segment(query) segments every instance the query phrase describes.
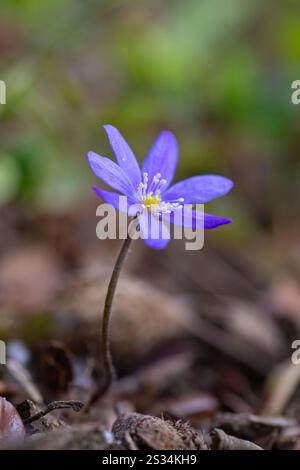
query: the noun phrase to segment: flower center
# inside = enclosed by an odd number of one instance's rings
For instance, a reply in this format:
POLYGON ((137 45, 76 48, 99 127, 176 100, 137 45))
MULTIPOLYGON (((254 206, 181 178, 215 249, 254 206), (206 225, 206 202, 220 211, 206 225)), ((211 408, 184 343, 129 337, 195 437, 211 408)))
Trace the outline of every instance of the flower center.
POLYGON ((143 204, 147 207, 156 207, 160 205, 161 201, 161 196, 159 195, 153 195, 152 193, 148 193, 150 194, 147 194, 143 202, 143 204))
POLYGON ((184 198, 179 198, 175 200, 171 201, 166 201, 162 200, 161 193, 167 182, 160 173, 155 174, 151 181, 149 181, 149 176, 147 172, 144 172, 142 182, 139 183, 136 193, 137 193, 137 198, 139 202, 144 208, 149 210, 155 215, 160 215, 164 213, 170 213, 183 207, 182 204, 184 202, 184 198))

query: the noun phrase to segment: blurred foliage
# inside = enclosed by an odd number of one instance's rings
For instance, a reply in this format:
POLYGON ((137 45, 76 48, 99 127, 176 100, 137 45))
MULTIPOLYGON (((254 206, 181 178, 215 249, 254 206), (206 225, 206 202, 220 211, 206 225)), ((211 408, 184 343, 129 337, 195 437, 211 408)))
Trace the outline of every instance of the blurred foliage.
POLYGON ((32 206, 59 210, 76 205, 85 195, 88 199, 93 178, 84 158, 88 149, 112 155, 101 127, 106 121, 117 126, 132 145, 140 161, 160 129, 169 128, 177 135, 181 154, 178 177, 205 172, 225 174, 235 180, 237 188, 231 197, 213 204, 215 211, 221 210, 240 222, 231 228, 231 236, 252 233, 255 226, 267 227, 277 209, 281 217, 289 217, 294 209, 299 215, 299 136, 299 110, 290 103, 291 82, 299 77, 300 37, 300 5, 298 1, 218 0, 159 1, 111 0, 2 0, 0 23, 0 78, 7 82, 7 105, 0 107, 0 203, 4 204, 13 199, 32 206))

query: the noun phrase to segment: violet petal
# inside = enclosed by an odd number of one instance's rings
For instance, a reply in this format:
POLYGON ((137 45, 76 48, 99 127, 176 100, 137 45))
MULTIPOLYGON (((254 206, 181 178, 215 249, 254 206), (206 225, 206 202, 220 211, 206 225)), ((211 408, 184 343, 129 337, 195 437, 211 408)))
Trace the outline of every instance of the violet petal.
POLYGON ((162 131, 143 162, 142 171, 148 173, 149 183, 149 191, 151 191, 151 183, 154 176, 160 173, 162 178, 166 180, 167 182, 164 187, 165 190, 170 184, 174 176, 178 160, 178 148, 175 136, 169 131, 162 131))
POLYGON ((109 186, 118 191, 128 196, 131 196, 135 194, 135 189, 125 173, 120 166, 119 166, 111 160, 105 157, 103 157, 91 151, 90 150, 87 157, 92 170, 95 174, 100 179, 109 186))
POLYGON ((141 180, 141 172, 138 163, 134 154, 132 150, 128 144, 120 133, 114 126, 108 125, 103 125, 106 132, 115 155, 119 165, 124 171, 136 189, 141 180))
POLYGON ((206 203, 214 199, 225 195, 230 191, 233 186, 233 182, 229 179, 225 177, 216 175, 203 175, 201 176, 195 176, 179 182, 175 184, 164 193, 164 200, 171 201, 177 200, 179 198, 184 198, 184 203, 187 204, 206 203))

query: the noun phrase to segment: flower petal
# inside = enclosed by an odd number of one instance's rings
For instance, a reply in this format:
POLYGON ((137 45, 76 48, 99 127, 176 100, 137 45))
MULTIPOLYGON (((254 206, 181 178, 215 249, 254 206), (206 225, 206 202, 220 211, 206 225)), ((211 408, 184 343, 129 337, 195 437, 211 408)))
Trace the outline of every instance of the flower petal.
POLYGON ((175 136, 169 131, 162 131, 154 143, 143 163, 142 171, 148 173, 149 183, 150 185, 156 173, 160 173, 167 182, 163 189, 165 189, 169 186, 173 178, 177 166, 178 156, 178 148, 175 136))
POLYGON ((120 133, 114 126, 108 125, 103 125, 109 139, 111 147, 112 147, 119 165, 126 173, 129 179, 132 183, 136 189, 141 180, 141 172, 138 163, 134 154, 132 150, 128 144, 120 133))
POLYGON ((227 218, 222 217, 213 215, 212 214, 204 213, 204 229, 213 229, 219 226, 224 225, 231 223, 232 223, 232 220, 227 218))
POLYGON ((104 190, 101 189, 93 185, 93 189, 95 193, 107 203, 111 205, 122 212, 123 212, 127 213, 129 209, 130 206, 135 203, 129 201, 129 199, 125 196, 120 195, 120 194, 104 190))
POLYGON ((162 249, 166 247, 170 240, 170 233, 168 228, 162 221, 157 218, 152 216, 150 212, 144 211, 139 218, 139 224, 142 238, 149 247, 157 250, 162 249))
POLYGON ((124 171, 115 163, 111 160, 105 157, 103 157, 92 151, 88 153, 87 157, 92 170, 95 174, 98 177, 105 183, 114 189, 126 195, 131 196, 135 194, 135 189, 124 171))
POLYGON ((170 214, 162 215, 162 218, 167 221, 170 220, 170 223, 177 225, 186 227, 194 230, 199 229, 212 229, 222 225, 228 224, 232 222, 230 219, 198 211, 185 207, 184 210, 178 210, 170 214))
POLYGON ((229 179, 225 177, 216 175, 204 175, 200 176, 195 176, 179 182, 174 185, 164 193, 164 200, 170 200, 168 201, 176 200, 181 197, 184 198, 184 203, 187 204, 206 203, 213 199, 223 196, 229 192, 233 186, 233 182, 229 179))

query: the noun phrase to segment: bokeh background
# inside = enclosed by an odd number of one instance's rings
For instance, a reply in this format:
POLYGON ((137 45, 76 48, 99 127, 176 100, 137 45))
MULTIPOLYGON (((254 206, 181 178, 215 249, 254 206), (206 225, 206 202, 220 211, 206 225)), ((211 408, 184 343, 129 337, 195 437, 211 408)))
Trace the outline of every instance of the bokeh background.
POLYGON ((235 218, 235 224, 223 231, 221 237, 249 246, 261 231, 268 236, 273 228, 282 235, 286 251, 292 246, 286 241, 293 237, 299 213, 299 160, 298 155, 299 109, 291 104, 291 82, 297 78, 300 49, 299 30, 299 6, 293 1, 280 2, 237 0, 189 1, 184 3, 177 1, 69 1, 3 0, 1 4, 1 79, 7 82, 7 105, 0 108, 1 125, 0 202, 2 207, 14 201, 33 210, 63 211, 74 207, 84 199, 88 199, 92 177, 84 159, 87 150, 91 149, 111 155, 101 124, 109 122, 120 128, 141 161, 159 130, 170 128, 178 137, 181 158, 177 178, 207 172, 223 173, 236 181, 234 194, 211 208, 235 218))
MULTIPOLYGON (((183 243, 173 241, 162 254, 149 250, 138 241, 127 266, 132 275, 168 295, 176 295, 205 323, 199 328, 200 342, 210 349, 199 355, 206 389, 210 389, 212 370, 225 365, 227 354, 235 363, 242 362, 240 371, 254 371, 260 398, 234 401, 228 391, 232 384, 224 372, 225 390, 220 404, 232 410, 261 405, 269 372, 285 359, 289 369, 292 342, 300 333, 300 108, 291 103, 291 83, 300 77, 300 4, 296 1, 215 0, 161 1, 129 0, 1 0, 0 31, 0 78, 7 83, 7 104, 0 106, 0 296, 1 305, 0 337, 22 339, 31 346, 39 340, 57 338, 57 327, 50 314, 58 291, 64 290, 66 281, 91 266, 109 271, 120 241, 98 241, 95 235, 97 198, 90 188, 95 181, 84 156, 91 149, 103 155, 112 156, 102 125, 109 122, 119 128, 141 161, 161 129, 171 129, 178 138, 180 153, 177 179, 203 173, 223 174, 235 182, 235 189, 226 197, 208 204, 206 211, 232 218, 235 223, 206 234, 205 249, 199 252, 185 252, 183 243), (14 324, 15 315, 24 315, 29 320, 20 328, 14 324)), ((129 355, 128 363, 119 365, 122 373, 135 368, 129 355)), ((160 318, 155 317, 157 330, 163 329, 160 318)), ((75 303, 81 314, 89 307, 75 303)), ((141 336, 146 335, 141 314, 141 336)), ((236 395, 243 386, 237 380, 236 395)), ((136 327, 126 335, 138 334, 136 327)))

